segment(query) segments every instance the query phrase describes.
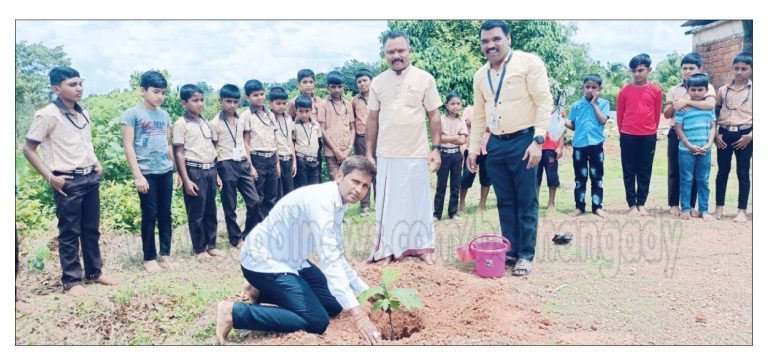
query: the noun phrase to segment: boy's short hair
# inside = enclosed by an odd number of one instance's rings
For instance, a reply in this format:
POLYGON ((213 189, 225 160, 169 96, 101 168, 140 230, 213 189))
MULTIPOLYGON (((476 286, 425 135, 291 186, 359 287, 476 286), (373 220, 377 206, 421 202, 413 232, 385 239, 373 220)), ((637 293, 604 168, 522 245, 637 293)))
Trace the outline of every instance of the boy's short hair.
POLYGON ((410 42, 408 36, 405 32, 401 31, 387 31, 382 37, 382 47, 386 46, 386 41, 390 39, 395 39, 400 37, 404 38, 407 46, 410 47, 410 42))
POLYGON ((252 92, 259 91, 263 91, 264 87, 262 83, 257 80, 253 79, 247 81, 244 86, 245 95, 250 96, 252 92))
POLYGON ((183 101, 187 101, 196 93, 204 94, 203 90, 201 88, 194 84, 186 84, 181 87, 179 91, 180 99, 183 101))
POLYGON ((630 69, 635 69, 640 65, 644 65, 649 68, 651 67, 651 58, 648 54, 644 53, 635 56, 630 60, 629 65, 630 69))
POLYGON ((500 28, 505 36, 509 35, 509 27, 504 21, 500 20, 488 20, 484 22, 483 22, 478 33, 479 38, 483 30, 484 31, 490 30, 494 28, 500 28))
POLYGON ((354 76, 356 80, 361 77, 366 76, 370 79, 372 79, 373 76, 371 72, 367 69, 360 69, 355 72, 354 76))
POLYGON ((270 101, 283 100, 287 100, 288 96, 285 90, 281 87, 273 87, 269 89, 268 100, 270 101))
POLYGON ((140 87, 146 90, 152 87, 162 89, 167 89, 167 81, 163 75, 159 71, 150 70, 142 74, 140 80, 140 87))
POLYGON ((341 164, 340 169, 344 176, 349 175, 352 171, 357 170, 369 175, 373 178, 377 177, 376 176, 376 168, 371 161, 364 156, 358 155, 354 155, 345 159, 341 164))
POLYGON ((343 76, 340 72, 336 71, 332 71, 327 74, 326 78, 326 82, 327 86, 334 85, 344 85, 343 76))
POLYGON ((600 75, 592 73, 585 76, 582 84, 586 84, 586 82, 591 81, 592 81, 598 84, 598 86, 602 86, 602 79, 600 75))
POLYGON ((696 87, 700 87, 707 88, 709 84, 709 76, 705 73, 699 73, 691 75, 688 81, 688 88, 696 87))
POLYGON ((735 57, 732 64, 740 63, 744 63, 748 65, 752 66, 752 53, 748 52, 742 52, 735 57))
POLYGON ((67 79, 77 77, 81 77, 78 71, 68 66, 58 66, 51 69, 49 73, 49 77, 51 86, 57 86, 67 79))
POLYGON ((314 81, 315 77, 315 73, 312 70, 308 69, 302 69, 298 71, 297 76, 297 81, 300 82, 307 77, 311 77, 314 81))
POLYGON ((692 64, 696 66, 697 68, 701 68, 703 63, 702 59, 700 54, 696 52, 692 52, 687 54, 681 59, 681 67, 685 64, 692 64))
POLYGON ((455 91, 452 91, 446 95, 445 103, 446 107, 448 103, 449 102, 454 98, 459 98, 460 101, 462 99, 459 93, 455 91))
POLYGON ((301 108, 306 108, 311 109, 312 107, 312 99, 309 97, 305 95, 299 95, 295 101, 295 105, 296 109, 301 108))
POLYGON ((225 84, 220 90, 219 92, 219 96, 222 100, 226 98, 236 99, 240 99, 240 91, 238 87, 232 84, 225 84))

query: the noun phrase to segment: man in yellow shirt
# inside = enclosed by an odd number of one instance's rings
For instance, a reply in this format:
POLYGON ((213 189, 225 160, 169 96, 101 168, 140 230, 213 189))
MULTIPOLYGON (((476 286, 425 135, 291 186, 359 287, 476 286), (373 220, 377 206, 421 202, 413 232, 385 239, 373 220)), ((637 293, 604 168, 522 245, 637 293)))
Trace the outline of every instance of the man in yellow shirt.
POLYGON ((477 170, 476 158, 480 151, 480 144, 483 138, 483 131, 477 129, 489 127, 491 134, 487 147, 486 167, 497 198, 502 235, 510 240, 513 248, 507 254, 507 262, 514 265, 513 275, 522 276, 530 273, 535 250, 538 215, 538 201, 536 189, 536 169, 541 157, 541 146, 545 138, 546 126, 553 107, 553 99, 550 92, 546 67, 538 56, 520 51, 512 51, 508 25, 499 20, 490 20, 482 23, 479 36, 482 52, 489 62, 479 69, 474 76, 474 115, 471 128, 476 128, 471 134, 468 167, 473 171, 477 170))

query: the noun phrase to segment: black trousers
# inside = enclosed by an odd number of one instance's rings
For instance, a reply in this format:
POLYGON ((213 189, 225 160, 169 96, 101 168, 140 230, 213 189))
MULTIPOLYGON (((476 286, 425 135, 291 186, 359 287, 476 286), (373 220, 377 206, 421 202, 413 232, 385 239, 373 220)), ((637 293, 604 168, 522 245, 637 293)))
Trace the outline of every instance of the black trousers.
MULTIPOLYGON (((367 155, 366 144, 366 139, 364 134, 356 134, 354 142, 354 151, 356 155, 360 155, 365 156, 367 155)), ((370 208, 370 202, 371 194, 376 184, 372 184, 371 188, 361 200, 360 202, 361 208, 370 208)))
POLYGON ((224 160, 217 163, 217 171, 219 176, 222 181, 221 199, 230 245, 237 246, 240 240, 244 240, 244 236, 252 230, 254 226, 263 220, 260 209, 261 205, 261 199, 256 190, 254 180, 250 173, 250 163, 246 160, 237 161, 231 160, 224 160), (246 208, 246 220, 243 232, 237 223, 237 218, 236 207, 238 190, 243 198, 246 208))
POLYGON ((625 188, 627 204, 631 207, 636 206, 644 206, 648 196, 656 144, 656 135, 634 135, 621 133, 620 138, 621 158, 624 184, 625 188))
POLYGON ((588 177, 591 182, 591 201, 592 213, 602 208, 603 196, 604 153, 603 148, 603 142, 595 145, 590 145, 585 147, 573 148, 573 163, 575 178, 574 198, 577 209, 584 213, 586 206, 586 188, 588 177))
POLYGON ((534 130, 530 128, 516 132, 510 139, 502 139, 492 135, 488 142, 486 164, 488 174, 497 197, 500 224, 503 236, 509 240, 512 247, 506 256, 529 260, 533 260, 535 252, 538 218, 538 196, 536 192, 536 168, 527 168, 528 160, 522 160, 526 150, 533 141, 534 130))
POLYGON ((736 164, 737 176, 739 184, 738 201, 738 209, 746 209, 748 201, 750 189, 750 164, 753 150, 752 143, 742 150, 734 150, 733 143, 740 139, 742 135, 748 134, 753 129, 748 129, 735 132, 729 132, 719 127, 718 133, 723 135, 723 140, 728 146, 724 149, 717 148, 717 156, 718 172, 716 178, 716 206, 724 206, 728 178, 731 168, 731 161, 734 154, 736 158, 736 164))
POLYGON ((458 204, 460 187, 460 182, 462 166, 462 152, 448 153, 441 152, 441 165, 437 173, 437 186, 434 201, 434 211, 433 216, 438 219, 442 218, 443 207, 448 180, 450 176, 450 195, 448 209, 448 214, 450 218, 456 215, 458 208, 458 204))
POLYGON ((172 236, 171 238, 172 229, 171 204, 173 189, 173 170, 163 174, 149 174, 143 175, 149 184, 149 188, 146 194, 138 193, 142 212, 141 233, 143 254, 145 261, 154 260, 157 258, 157 249, 155 243, 155 228, 157 224, 160 250, 160 256, 170 256, 172 236))
POLYGON ((294 190, 294 179, 292 175, 292 165, 293 161, 292 159, 286 160, 279 159, 281 171, 281 175, 279 179, 280 186, 278 187, 279 192, 278 199, 283 197, 289 193, 294 190))
MULTIPOLYGON (((680 205, 680 180, 679 157, 679 146, 680 142, 674 127, 668 132, 668 145, 667 149, 668 159, 668 206, 672 207, 676 207, 680 205)), ((697 195, 691 195, 690 206, 691 208, 695 208, 697 195)), ((697 189, 696 180, 692 181, 691 193, 697 193, 697 189)))
POLYGON ((260 209, 262 218, 266 218, 268 214, 277 202, 278 194, 278 180, 276 170, 277 155, 275 154, 270 157, 264 157, 252 154, 251 153, 251 158, 253 165, 257 171, 258 175, 255 185, 258 194, 262 201, 260 209))
POLYGON ((74 178, 65 182, 63 189, 67 196, 62 195, 54 190, 53 192, 56 205, 56 215, 58 219, 60 264, 62 269, 62 282, 65 290, 82 283, 83 273, 83 268, 80 263, 79 253, 82 248, 83 261, 86 279, 93 280, 101 276, 103 264, 99 244, 100 200, 99 196, 100 180, 100 175, 94 171, 87 175, 67 174, 54 172, 54 175, 72 175, 74 178))
POLYGON ((216 171, 214 168, 204 169, 188 166, 186 167, 189 178, 198 186, 198 192, 196 197, 189 196, 185 190, 184 195, 184 200, 187 213, 189 230, 194 253, 197 254, 216 248, 217 216, 215 200, 216 194, 216 171))
POLYGON ((292 332, 302 330, 310 333, 323 334, 329 325, 329 317, 338 315, 342 310, 341 306, 329 290, 327 280, 318 267, 310 263, 310 267, 298 271, 298 275, 290 273, 262 273, 250 271, 241 266, 242 271, 247 281, 255 288, 259 290, 259 298, 261 302, 278 306, 255 305, 241 302, 235 302, 232 312, 233 328, 255 330, 277 332, 292 332))
POLYGON ((320 162, 316 160, 312 161, 309 161, 303 158, 297 156, 297 173, 295 178, 294 176, 295 185, 295 189, 302 187, 307 185, 316 184, 320 182, 318 167, 320 166, 320 162))

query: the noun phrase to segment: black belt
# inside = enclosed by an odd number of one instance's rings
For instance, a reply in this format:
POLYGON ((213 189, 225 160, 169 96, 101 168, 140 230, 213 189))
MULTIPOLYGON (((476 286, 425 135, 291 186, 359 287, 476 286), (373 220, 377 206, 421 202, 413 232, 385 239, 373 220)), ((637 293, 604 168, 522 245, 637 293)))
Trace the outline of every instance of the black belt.
POLYGON ((90 167, 77 168, 73 171, 67 171, 69 172, 61 171, 53 171, 54 174, 59 175, 65 174, 70 175, 87 175, 94 171, 95 171, 95 166, 88 166, 90 167))
POLYGON ((533 131, 533 127, 529 127, 512 133, 498 135, 494 134, 490 135, 500 140, 510 140, 533 131))
POLYGON ((729 132, 737 132, 742 130, 751 129, 753 125, 749 124, 745 124, 747 125, 734 126, 730 126, 720 125, 720 129, 721 128, 729 132))
POLYGON ((215 168, 216 162, 217 161, 214 161, 210 163, 202 163, 190 161, 184 161, 187 166, 206 170, 209 169, 215 168))
POLYGON ((251 153, 254 155, 266 158, 271 158, 274 154, 275 156, 275 152, 254 151, 253 151, 251 153))
POLYGON ((318 160, 317 157, 305 155, 305 154, 297 152, 296 155, 296 156, 305 160, 306 161, 311 162, 315 162, 318 160))
POLYGON ((460 150, 460 148, 459 147, 453 148, 446 148, 442 147, 438 149, 440 152, 448 154, 458 153, 460 150))

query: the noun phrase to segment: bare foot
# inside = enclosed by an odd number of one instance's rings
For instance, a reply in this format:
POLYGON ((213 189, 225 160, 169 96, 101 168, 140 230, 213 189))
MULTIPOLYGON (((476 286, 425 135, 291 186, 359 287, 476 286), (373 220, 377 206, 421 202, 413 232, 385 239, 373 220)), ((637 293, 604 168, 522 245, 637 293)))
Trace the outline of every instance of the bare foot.
POLYGON ((222 251, 218 249, 214 248, 213 249, 209 249, 207 252, 210 256, 215 257, 224 257, 227 255, 222 251))
POLYGON ((147 260, 149 261, 145 261, 143 265, 147 272, 152 273, 154 273, 161 270, 162 269, 161 267, 156 260, 147 260))
POLYGON ((701 213, 697 210, 692 208, 691 211, 691 216, 695 218, 697 218, 701 217, 701 213))
POLYGON ((690 220, 692 217, 690 213, 691 212, 681 212, 680 217, 683 220, 690 220))
POLYGON ((171 256, 161 256, 158 260, 159 265, 164 268, 167 269, 173 269, 177 267, 178 265, 169 257, 171 256))
POLYGON ((554 206, 548 206, 547 209, 547 213, 550 214, 554 214, 558 211, 556 211, 556 207, 554 206))
POLYGON ((464 203, 461 203, 458 210, 459 212, 464 213, 466 212, 466 208, 464 203))
POLYGON ((195 255, 195 258, 199 261, 206 261, 212 258, 212 256, 207 252, 202 252, 200 253, 195 255))
POLYGON ((714 217, 718 220, 722 219, 724 207, 722 206, 717 206, 715 212, 714 217))
POLYGON ((419 257, 421 259, 427 264, 429 265, 433 265, 434 263, 434 261, 433 261, 430 253, 423 253, 425 254, 420 254, 419 257))
POLYGON ((681 211, 680 212, 680 208, 677 206, 670 206, 669 210, 669 214, 673 216, 679 216, 681 211))
POLYGON ((16 311, 22 314, 30 314, 34 312, 35 310, 32 306, 24 302, 20 301, 16 301, 15 308, 16 306, 16 311))
POLYGON ((737 214, 737 216, 732 220, 735 222, 747 222, 746 210, 740 209, 737 214))
POLYGON ((606 212, 602 209, 600 208, 596 210, 595 209, 594 214, 601 218, 606 219, 608 216, 606 212))
POLYGON ((702 214, 701 217, 704 221, 713 221, 715 219, 712 215, 707 212, 706 212, 702 214))
POLYGON ((569 213, 569 216, 573 217, 577 217, 583 214, 583 212, 581 210, 577 209, 569 213))
POLYGON ((250 303, 256 305, 260 304, 259 303, 259 297, 260 293, 258 289, 257 289, 251 285, 246 281, 243 286, 243 289, 250 299, 250 303))
POLYGON ((244 244, 244 240, 240 240, 237 245, 236 248, 238 249, 242 249, 242 247, 244 244))
POLYGON ((65 291, 65 295, 66 294, 70 296, 78 298, 83 297, 86 295, 86 290, 82 285, 78 284, 78 285, 73 286, 69 289, 65 291))
POLYGON ((220 301, 217 306, 216 329, 216 336, 217 340, 220 345, 224 345, 227 343, 227 339, 229 332, 233 329, 232 312, 234 303, 225 301, 220 301))
POLYGON ((478 213, 483 213, 485 210, 485 208, 481 206, 482 207, 478 207, 477 212, 478 213))
POLYGON ((639 216, 639 212, 636 206, 631 206, 628 212, 627 211, 627 215, 632 216, 639 216))
POLYGON ((102 274, 97 279, 93 280, 93 282, 104 285, 112 286, 116 285, 120 282, 118 280, 112 277, 102 274))
POLYGON ((638 206, 637 209, 639 213, 640 216, 644 217, 649 215, 649 213, 647 211, 644 207, 645 206, 638 206))

